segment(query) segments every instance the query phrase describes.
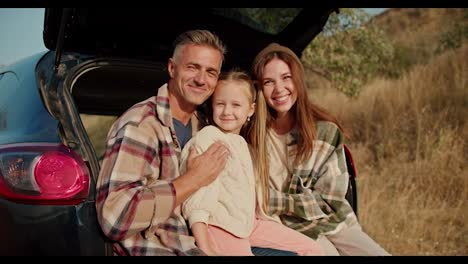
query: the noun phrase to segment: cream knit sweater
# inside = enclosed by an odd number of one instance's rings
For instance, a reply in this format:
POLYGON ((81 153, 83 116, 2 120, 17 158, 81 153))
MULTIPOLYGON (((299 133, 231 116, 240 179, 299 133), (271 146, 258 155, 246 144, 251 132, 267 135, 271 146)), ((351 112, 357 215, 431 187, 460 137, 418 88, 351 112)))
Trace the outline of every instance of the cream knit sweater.
POLYGON ((225 133, 213 126, 207 126, 201 130, 187 143, 182 152, 180 173, 183 174, 186 170, 186 163, 189 151, 191 145, 195 145, 199 153, 206 151, 209 146, 219 139, 228 145, 230 153, 225 169, 210 185, 201 188, 191 196, 183 203, 182 208, 183 216, 189 221, 190 227, 197 222, 201 222, 220 227, 239 237, 243 238, 247 237, 251 234, 255 217, 256 204, 255 185, 255 176, 251 157, 248 146, 244 138, 238 134, 225 133))

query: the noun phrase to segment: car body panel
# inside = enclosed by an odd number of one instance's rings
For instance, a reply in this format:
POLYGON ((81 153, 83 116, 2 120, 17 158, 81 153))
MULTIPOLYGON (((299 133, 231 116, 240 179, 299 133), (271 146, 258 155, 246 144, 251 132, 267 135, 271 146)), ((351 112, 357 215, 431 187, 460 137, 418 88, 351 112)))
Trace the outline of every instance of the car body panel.
POLYGON ((112 254, 105 242, 98 225, 95 212, 95 206, 93 201, 88 201, 76 206, 23 205, 0 199, 0 226, 4 227, 0 229, 0 255, 74 255, 110 255, 112 254))
POLYGON ((4 75, 0 84, 0 144, 8 144, 22 142, 60 142, 58 135, 58 122, 50 114, 45 107, 40 95, 36 78, 35 66, 46 52, 40 53, 26 58, 11 66, 2 67, 0 73, 4 75))

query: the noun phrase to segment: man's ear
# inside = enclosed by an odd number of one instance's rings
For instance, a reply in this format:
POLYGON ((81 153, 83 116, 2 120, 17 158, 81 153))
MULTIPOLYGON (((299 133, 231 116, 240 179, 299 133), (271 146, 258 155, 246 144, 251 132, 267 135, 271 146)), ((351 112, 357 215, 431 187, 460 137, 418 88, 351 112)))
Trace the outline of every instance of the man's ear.
POLYGON ((173 58, 169 58, 168 63, 168 67, 167 65, 168 72, 171 78, 174 78, 174 69, 175 67, 174 60, 173 58))

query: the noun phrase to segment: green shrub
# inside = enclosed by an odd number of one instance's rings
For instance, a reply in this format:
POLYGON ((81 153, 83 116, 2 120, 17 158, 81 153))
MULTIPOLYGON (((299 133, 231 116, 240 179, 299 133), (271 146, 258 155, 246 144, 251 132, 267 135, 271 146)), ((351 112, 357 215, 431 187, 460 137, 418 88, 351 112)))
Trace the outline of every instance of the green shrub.
POLYGON ((391 65, 394 57, 394 49, 392 44, 383 31, 376 26, 368 23, 370 17, 366 12, 361 9, 345 9, 340 9, 340 13, 331 15, 323 31, 309 45, 303 52, 302 59, 305 65, 316 65, 331 73, 332 81, 336 87, 350 97, 358 96, 364 84, 377 75, 386 73, 391 65))
MULTIPOLYGON (((453 27, 440 35, 439 40, 439 44, 436 50, 436 54, 439 54, 447 50, 451 49, 455 49, 461 47, 464 42, 468 39, 468 27, 467 18, 465 18, 464 21, 455 23, 453 27)), ((467 16, 465 12, 465 17, 467 16)))

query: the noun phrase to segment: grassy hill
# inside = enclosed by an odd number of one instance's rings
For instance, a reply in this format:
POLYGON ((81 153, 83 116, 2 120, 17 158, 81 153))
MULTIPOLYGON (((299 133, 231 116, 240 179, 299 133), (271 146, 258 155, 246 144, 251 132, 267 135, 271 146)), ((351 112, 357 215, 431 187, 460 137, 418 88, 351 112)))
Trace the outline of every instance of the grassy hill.
POLYGON ((426 64, 433 56, 451 48, 458 48, 468 37, 468 8, 392 8, 377 16, 371 21, 386 31, 388 35, 393 42, 395 47, 396 65, 407 69, 416 64, 426 64))
POLYGON ((376 78, 366 85, 358 98, 349 99, 332 88, 310 90, 311 99, 335 113, 349 130, 350 138, 348 142, 353 152, 358 171, 359 218, 365 231, 394 255, 468 255, 468 226, 466 221, 468 212, 468 73, 468 44, 465 40, 459 48, 453 48, 437 53, 434 44, 446 30, 450 30, 454 23, 466 23, 466 9, 391 9, 377 17, 375 21, 387 29, 394 42, 402 48, 409 48, 415 45, 420 48, 406 54, 406 59, 413 62, 398 79, 376 78), (423 61, 411 56, 421 56, 421 52, 427 55, 423 61))
POLYGON ((377 24, 387 32, 395 42, 399 42, 408 45, 421 42, 431 43, 434 44, 437 40, 438 36, 456 23, 466 19, 467 9, 457 8, 392 8, 374 17, 372 22, 377 24))

